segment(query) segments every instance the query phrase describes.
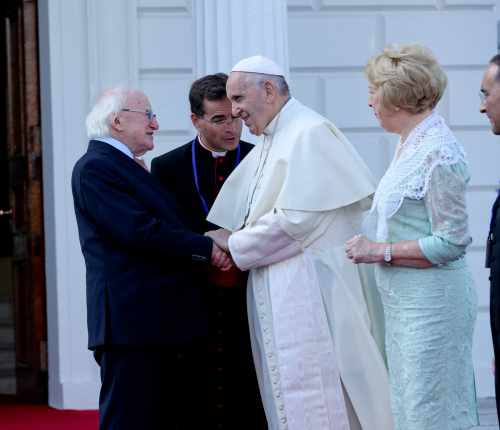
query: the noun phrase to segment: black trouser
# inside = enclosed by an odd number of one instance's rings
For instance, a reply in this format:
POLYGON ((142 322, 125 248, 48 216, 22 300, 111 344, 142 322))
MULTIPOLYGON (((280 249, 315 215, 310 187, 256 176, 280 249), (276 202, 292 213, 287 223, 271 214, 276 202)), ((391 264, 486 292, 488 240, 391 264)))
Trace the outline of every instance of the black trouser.
POLYGON ((204 384, 208 394, 206 403, 209 411, 209 416, 206 429, 223 430, 267 430, 267 424, 258 388, 258 384, 252 357, 246 306, 246 295, 244 286, 228 288, 208 286, 206 290, 207 295, 206 300, 209 311, 209 326, 208 349, 203 361, 206 367, 206 379, 204 384))
POLYGON ((198 348, 188 348, 176 349, 145 347, 103 347, 95 351, 95 357, 100 367, 102 385, 99 398, 100 430, 186 430, 203 429, 208 412, 204 409, 203 394, 200 390, 200 366, 197 362, 198 348))
POLYGON ((490 277, 491 282, 490 289, 490 320, 494 353, 495 361, 495 389, 497 413, 500 418, 500 288, 499 290, 500 285, 493 281, 494 277, 490 277))

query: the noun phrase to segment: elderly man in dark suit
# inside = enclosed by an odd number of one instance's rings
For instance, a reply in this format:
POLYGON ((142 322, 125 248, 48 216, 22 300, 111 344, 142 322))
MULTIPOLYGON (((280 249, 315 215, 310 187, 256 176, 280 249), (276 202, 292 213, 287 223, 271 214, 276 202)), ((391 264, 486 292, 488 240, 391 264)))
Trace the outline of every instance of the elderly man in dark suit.
POLYGON ((207 317, 202 298, 202 288, 191 279, 194 266, 210 263, 226 270, 231 266, 230 260, 210 239, 187 229, 171 196, 135 159, 154 147, 153 136, 159 125, 147 97, 140 91, 115 88, 104 93, 93 108, 86 121, 88 135, 91 140, 87 151, 75 165, 72 178, 72 189, 81 245, 86 267, 89 348, 93 351, 101 370, 102 385, 99 402, 101 430, 138 430, 203 428, 203 423, 197 421, 196 411, 199 381, 196 346, 207 333, 207 317))
MULTIPOLYGON (((246 275, 236 270, 221 272, 215 268, 209 271, 199 270, 197 282, 204 287, 204 306, 209 316, 209 334, 205 352, 199 359, 206 375, 200 386, 206 398, 206 429, 250 430, 267 429, 252 361, 246 307, 246 275)), ((201 234, 217 227, 206 221, 206 217, 219 191, 226 179, 253 147, 248 143, 240 140, 242 125, 241 120, 231 115, 231 104, 226 95, 227 75, 219 73, 200 78, 192 84, 189 95, 192 122, 197 131, 197 136, 191 141, 153 160, 151 172, 168 190, 174 182, 176 187, 171 191, 184 213, 183 219, 191 229, 201 234)))
MULTIPOLYGON (((493 344, 495 357, 494 362, 495 366, 495 384, 497 411, 500 417, 500 364, 496 361, 500 359, 500 210, 498 210, 500 205, 500 195, 498 195, 493 205, 486 251, 486 267, 490 268, 490 318, 493 344)), ((500 55, 495 55, 490 61, 482 80, 480 92, 481 103, 480 106, 480 112, 487 115, 490 121, 492 132, 496 135, 500 135, 500 55)))

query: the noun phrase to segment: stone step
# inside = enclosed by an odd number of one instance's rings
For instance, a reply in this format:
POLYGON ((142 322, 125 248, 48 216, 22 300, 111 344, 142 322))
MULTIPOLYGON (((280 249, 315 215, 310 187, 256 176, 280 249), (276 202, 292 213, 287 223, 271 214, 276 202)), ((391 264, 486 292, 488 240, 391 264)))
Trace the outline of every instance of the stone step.
POLYGON ((0 302, 0 320, 5 319, 9 320, 12 319, 13 314, 12 309, 12 304, 8 302, 0 302))
POLYGON ((9 377, 0 377, 0 394, 7 395, 12 395, 16 394, 16 381, 15 377, 11 376, 7 376, 9 377))
POLYGON ((7 342, 9 343, 0 344, 0 352, 7 351, 14 351, 15 349, 15 344, 12 342, 7 342))
POLYGON ((0 379, 5 378, 15 378, 16 374, 16 369, 14 368, 12 369, 0 369, 0 379))
POLYGON ((16 359, 15 352, 12 348, 12 350, 0 350, 0 370, 11 370, 15 369, 16 365, 16 359))
POLYGON ((0 316, 0 327, 4 327, 4 326, 8 327, 12 327, 14 324, 14 323, 13 319, 9 318, 1 318, 0 316))
POLYGON ((16 380, 15 347, 15 333, 12 318, 11 305, 6 303, 0 303, 0 394, 5 395, 15 395, 17 391, 16 380))
POLYGON ((11 326, 0 326, 0 345, 14 345, 15 341, 15 333, 14 328, 11 324, 11 326))
POLYGON ((7 302, 0 302, 0 328, 3 327, 11 327, 14 325, 14 321, 12 309, 12 304, 7 302))

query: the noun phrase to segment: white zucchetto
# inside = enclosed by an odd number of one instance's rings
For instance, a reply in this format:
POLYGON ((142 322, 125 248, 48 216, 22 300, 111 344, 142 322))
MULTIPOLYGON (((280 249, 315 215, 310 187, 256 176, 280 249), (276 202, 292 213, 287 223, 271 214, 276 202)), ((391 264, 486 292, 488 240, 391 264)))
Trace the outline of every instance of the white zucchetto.
POLYGON ((249 57, 241 60, 233 66, 231 72, 240 72, 255 73, 271 75, 280 76, 284 76, 284 73, 280 66, 270 59, 260 55, 249 57))

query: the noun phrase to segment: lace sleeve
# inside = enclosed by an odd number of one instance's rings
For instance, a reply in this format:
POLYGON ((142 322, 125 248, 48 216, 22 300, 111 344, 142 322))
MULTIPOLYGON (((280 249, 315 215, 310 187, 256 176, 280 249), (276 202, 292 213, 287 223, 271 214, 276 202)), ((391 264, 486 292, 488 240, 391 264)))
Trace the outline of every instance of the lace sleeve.
POLYGON ((428 260, 435 264, 440 264, 455 260, 463 256, 467 247, 472 241, 469 232, 465 197, 466 187, 469 177, 467 168, 464 163, 460 162, 452 165, 439 165, 434 169, 424 201, 431 225, 431 235, 419 240, 420 248, 428 260))

